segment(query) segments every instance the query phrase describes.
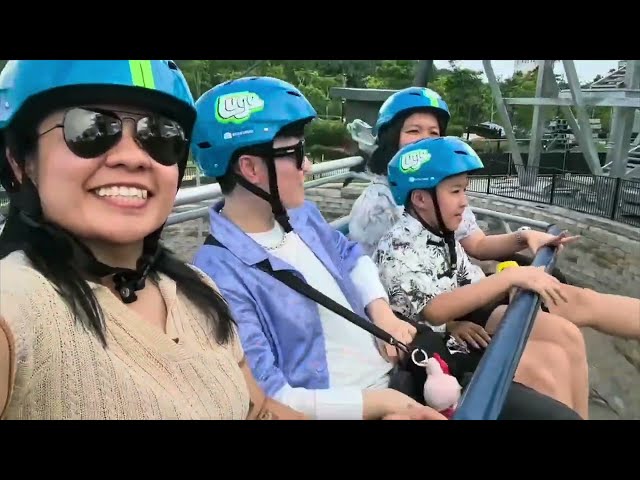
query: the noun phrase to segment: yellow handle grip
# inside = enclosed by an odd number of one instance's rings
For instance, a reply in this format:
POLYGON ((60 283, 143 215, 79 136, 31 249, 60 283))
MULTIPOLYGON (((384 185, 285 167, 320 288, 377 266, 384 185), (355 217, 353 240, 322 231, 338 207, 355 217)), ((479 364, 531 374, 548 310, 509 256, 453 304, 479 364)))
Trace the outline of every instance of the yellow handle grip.
POLYGON ((502 271, 507 268, 518 267, 520 267, 518 263, 514 261, 506 261, 498 264, 496 268, 496 273, 500 273, 502 271))

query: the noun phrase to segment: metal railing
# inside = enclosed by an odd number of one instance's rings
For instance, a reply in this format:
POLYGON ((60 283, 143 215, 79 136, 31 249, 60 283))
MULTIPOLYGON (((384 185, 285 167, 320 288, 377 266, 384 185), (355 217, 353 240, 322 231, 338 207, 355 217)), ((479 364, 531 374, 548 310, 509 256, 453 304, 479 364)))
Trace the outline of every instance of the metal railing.
MULTIPOLYGON (((496 419, 501 410, 529 335, 540 300, 537 294, 520 291, 509 306, 501 323, 461 400, 454 419, 468 419, 483 420, 496 419)), ((312 180, 305 182, 305 189, 350 178, 369 179, 367 175, 347 171, 351 167, 358 165, 364 160, 360 157, 350 157, 314 165, 311 174, 312 180)), ((174 205, 178 207, 212 201, 221 197, 219 185, 212 184, 192 188, 180 189, 174 205)), ((559 233, 558 229, 547 223, 504 213, 475 207, 471 209, 476 213, 500 219, 509 232, 508 221, 548 231, 552 233, 559 233)), ((185 212, 173 213, 169 219, 169 225, 208 216, 209 207, 197 207, 185 212)), ((551 271, 555 265, 555 249, 543 248, 536 256, 533 262, 533 266, 544 266, 547 271, 551 271)), ((349 231, 349 216, 344 216, 329 223, 347 236, 349 231)))
POLYGON ((517 175, 471 175, 468 189, 470 192, 483 193, 515 199, 556 206, 612 220, 640 228, 640 180, 587 174, 555 173, 543 175, 537 175, 531 185, 521 185, 517 175))
MULTIPOLYGON (((316 187, 325 184, 343 180, 350 177, 367 178, 361 174, 348 172, 348 169, 359 164, 363 161, 362 157, 348 157, 345 158, 313 165, 310 175, 311 177, 322 176, 306 182, 305 183, 305 189, 316 187), (336 175, 331 174, 337 170, 344 170, 344 172, 336 175)), ((174 207, 179 207, 213 201, 220 199, 222 195, 219 184, 215 183, 194 187, 180 189, 177 195, 174 203, 174 207)), ((171 225, 201 218, 206 218, 209 214, 209 206, 201 206, 182 212, 173 212, 169 217, 166 225, 171 225)))

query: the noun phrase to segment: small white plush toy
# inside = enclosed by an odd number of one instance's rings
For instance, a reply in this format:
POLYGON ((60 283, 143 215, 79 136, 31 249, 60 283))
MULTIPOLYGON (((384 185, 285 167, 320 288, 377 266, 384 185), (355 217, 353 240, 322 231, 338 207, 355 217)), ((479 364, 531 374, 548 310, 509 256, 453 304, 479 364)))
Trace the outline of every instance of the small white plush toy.
POLYGON ((460 399, 462 387, 454 376, 450 375, 448 366, 438 354, 433 354, 435 355, 426 361, 427 379, 424 386, 424 396, 426 404, 449 418, 453 415, 460 399))

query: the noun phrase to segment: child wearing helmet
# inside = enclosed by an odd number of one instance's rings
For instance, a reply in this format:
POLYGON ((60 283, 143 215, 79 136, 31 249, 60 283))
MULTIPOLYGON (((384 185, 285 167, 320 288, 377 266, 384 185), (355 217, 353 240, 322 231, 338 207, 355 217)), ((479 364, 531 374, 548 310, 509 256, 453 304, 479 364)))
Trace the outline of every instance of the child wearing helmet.
MULTIPOLYGON (((468 204, 465 193, 469 173, 484 166, 477 155, 464 141, 454 137, 443 137, 417 141, 401 149, 388 165, 389 183, 395 202, 406 209, 395 225, 382 237, 374 254, 374 258, 394 309, 404 316, 426 325, 443 336, 460 376, 474 370, 504 311, 504 306, 496 310, 494 301, 506 296, 513 286, 539 292, 546 304, 561 303, 562 294, 560 282, 540 269, 529 267, 507 269, 485 280, 482 270, 471 268, 471 262, 454 233, 461 223, 468 204)), ((517 371, 515 380, 558 400, 586 418, 588 389, 586 356, 583 339, 578 329, 564 318, 541 314, 545 318, 537 320, 517 371), (543 322, 547 329, 546 336, 538 334, 543 322), (548 382, 539 381, 544 376, 548 382)))
MULTIPOLYGON (((421 139, 445 136, 450 114, 447 104, 437 92, 427 88, 410 87, 395 92, 382 104, 372 133, 377 136, 377 148, 370 157, 368 164, 369 169, 374 176, 372 181, 353 204, 349 229, 350 238, 359 242, 370 255, 374 251, 378 241, 402 215, 403 205, 395 204, 389 188, 387 176, 387 165, 400 148, 421 139)), ((533 230, 500 235, 485 235, 478 225, 475 216, 470 208, 465 207, 461 223, 456 230, 455 236, 469 255, 479 260, 491 260, 510 257, 516 253, 528 247, 535 253, 539 248, 553 241, 564 244, 572 241, 574 237, 559 239, 546 233, 533 230)), ((471 269, 480 269, 472 264, 471 269)))
POLYGON ((326 222, 315 205, 304 199, 304 176, 311 166, 304 149, 304 126, 316 117, 316 112, 301 92, 289 83, 271 77, 248 77, 225 82, 204 93, 196 102, 198 114, 192 145, 195 160, 206 175, 218 178, 224 199, 210 209, 210 236, 194 257, 194 264, 209 275, 220 288, 234 315, 249 364, 260 385, 270 396, 315 419, 374 419, 402 412, 410 405, 430 418, 445 419, 441 415, 388 386, 395 348, 378 349, 371 334, 285 285, 267 272, 291 272, 321 293, 407 343, 411 342, 416 328, 397 319, 389 307, 384 289, 378 280, 376 267, 355 242, 351 242, 326 222))
POLYGON ((196 112, 187 82, 173 60, 11 60, 0 74, 0 179, 10 198, 9 213, 0 240, 0 419, 237 419, 273 417, 302 418, 301 414, 265 398, 246 365, 243 351, 228 306, 207 276, 178 259, 160 243, 160 235, 170 213, 185 170, 196 112))

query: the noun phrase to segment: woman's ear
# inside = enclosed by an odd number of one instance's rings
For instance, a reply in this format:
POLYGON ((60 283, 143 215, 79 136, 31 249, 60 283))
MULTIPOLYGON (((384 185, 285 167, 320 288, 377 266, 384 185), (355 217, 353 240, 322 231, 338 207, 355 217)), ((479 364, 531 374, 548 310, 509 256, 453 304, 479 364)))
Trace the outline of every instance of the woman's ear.
POLYGON ((5 154, 14 175, 18 182, 18 183, 22 183, 22 178, 23 172, 12 155, 8 147, 5 150, 5 154))

